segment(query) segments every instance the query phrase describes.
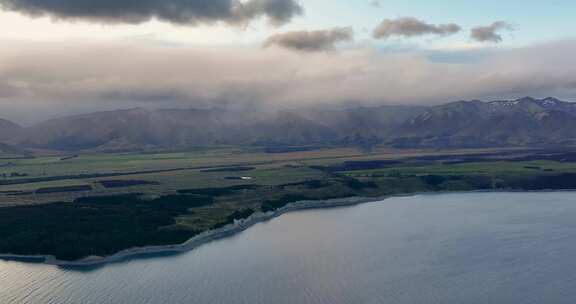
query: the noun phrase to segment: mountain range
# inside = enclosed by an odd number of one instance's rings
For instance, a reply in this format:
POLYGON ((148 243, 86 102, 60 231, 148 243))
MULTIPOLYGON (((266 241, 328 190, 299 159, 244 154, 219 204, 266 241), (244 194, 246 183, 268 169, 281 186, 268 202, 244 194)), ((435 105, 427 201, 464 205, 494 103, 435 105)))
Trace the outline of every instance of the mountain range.
POLYGON ((83 114, 45 121, 29 127, 22 127, 9 121, 0 119, 0 142, 5 147, 47 149, 67 151, 131 151, 153 149, 176 149, 204 145, 247 145, 270 146, 347 145, 367 147, 376 144, 386 144, 402 148, 430 147, 434 148, 526 146, 570 146, 576 144, 576 103, 562 101, 552 97, 541 99, 527 97, 516 100, 480 101, 460 101, 434 106, 390 106, 358 107, 343 109, 325 109, 319 108, 270 112, 215 109, 169 109, 157 110, 131 109, 83 114))

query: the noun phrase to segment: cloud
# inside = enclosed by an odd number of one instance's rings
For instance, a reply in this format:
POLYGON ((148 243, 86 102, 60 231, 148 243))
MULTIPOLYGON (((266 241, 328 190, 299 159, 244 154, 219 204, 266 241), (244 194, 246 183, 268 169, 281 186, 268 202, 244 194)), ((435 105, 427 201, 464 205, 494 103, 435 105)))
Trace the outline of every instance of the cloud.
POLYGON ((502 21, 498 21, 488 26, 480 26, 472 28, 471 33, 471 38, 476 41, 481 42, 490 42, 497 43, 502 42, 503 38, 498 32, 505 30, 511 31, 513 29, 512 25, 502 21))
MULTIPOLYGON (((351 101, 370 103, 405 104, 434 104, 463 99, 499 99, 530 95, 543 97, 549 95, 567 99, 576 98, 576 65, 572 64, 576 46, 576 40, 516 49, 493 49, 481 55, 475 55, 473 60, 430 61, 426 52, 382 52, 372 49, 345 49, 338 52, 309 52, 306 56, 283 49, 165 47, 122 43, 76 41, 67 43, 29 42, 5 42, 0 50, 0 81, 18 89, 0 97, 1 117, 23 122, 74 113, 141 106, 154 108, 189 107, 239 107, 286 108, 325 104, 345 104, 351 101)), ((453 50, 453 56, 465 57, 453 50)))
POLYGON ((334 28, 325 30, 309 31, 298 31, 275 34, 267 39, 264 44, 265 47, 276 46, 289 49, 308 52, 327 51, 334 50, 337 43, 341 42, 352 41, 354 34, 352 28, 334 28))
POLYGON ((381 8, 382 6, 381 2, 378 0, 372 0, 374 1, 370 1, 369 4, 370 6, 378 8, 381 8))
POLYGON ((458 25, 453 23, 447 24, 430 24, 413 17, 404 17, 396 19, 386 19, 373 30, 373 38, 386 39, 396 36, 401 37, 413 37, 427 35, 439 35, 443 36, 458 33, 462 28, 458 25))
POLYGON ((272 23, 277 25, 286 23, 296 16, 302 14, 303 9, 297 0, 250 0, 242 2, 241 0, 110 0, 0 0, 0 4, 3 9, 20 12, 32 16, 42 16, 47 15, 60 19, 83 20, 101 23, 126 23, 133 24, 142 23, 154 19, 172 23, 189 25, 221 22, 229 24, 244 24, 258 18, 265 17, 272 23))

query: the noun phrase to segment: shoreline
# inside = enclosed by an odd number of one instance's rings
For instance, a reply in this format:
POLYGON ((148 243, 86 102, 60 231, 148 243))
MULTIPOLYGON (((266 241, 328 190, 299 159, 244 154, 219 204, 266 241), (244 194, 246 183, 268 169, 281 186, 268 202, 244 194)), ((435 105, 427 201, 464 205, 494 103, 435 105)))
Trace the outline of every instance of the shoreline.
POLYGON ((396 198, 423 195, 433 195, 467 193, 532 193, 575 192, 576 190, 549 190, 527 191, 523 190, 513 191, 477 190, 475 191, 451 191, 410 193, 377 197, 351 197, 325 200, 311 201, 303 201, 292 203, 274 211, 265 212, 257 212, 246 218, 218 229, 208 230, 197 235, 182 244, 143 247, 133 248, 120 251, 112 255, 104 257, 94 256, 75 261, 58 260, 54 256, 48 255, 28 255, 0 254, 0 260, 27 261, 33 261, 43 264, 66 267, 78 267, 99 266, 121 261, 135 256, 165 253, 184 253, 210 242, 228 237, 244 231, 258 223, 265 222, 278 217, 286 213, 311 209, 324 209, 353 206, 368 203, 379 202, 392 198, 396 198))
POLYGON ((58 260, 54 256, 48 255, 28 255, 0 254, 0 260, 29 260, 48 265, 77 267, 86 266, 97 266, 121 261, 134 256, 143 255, 165 253, 182 253, 190 251, 204 244, 240 233, 256 224, 270 220, 290 212, 309 209, 321 209, 352 206, 364 203, 380 201, 392 197, 387 195, 387 197, 377 198, 353 197, 328 200, 310 201, 304 201, 292 203, 275 211, 263 212, 258 212, 245 219, 241 220, 218 229, 209 230, 199 234, 182 244, 142 247, 127 249, 106 257, 89 257, 75 261, 58 260))

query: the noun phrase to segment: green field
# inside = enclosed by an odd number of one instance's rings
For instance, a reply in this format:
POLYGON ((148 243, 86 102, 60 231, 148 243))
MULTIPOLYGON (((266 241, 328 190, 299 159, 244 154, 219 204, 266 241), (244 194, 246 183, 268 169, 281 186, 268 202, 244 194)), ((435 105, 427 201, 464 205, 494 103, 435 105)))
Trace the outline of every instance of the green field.
POLYGON ((373 175, 388 175, 392 174, 417 175, 425 175, 429 174, 442 175, 463 175, 506 176, 521 176, 545 173, 551 174, 555 172, 576 173, 576 163, 563 163, 552 161, 543 161, 513 162, 502 161, 494 162, 487 162, 447 165, 443 164, 395 166, 390 168, 361 171, 355 171, 350 176, 373 175))
MULTIPOLYGON (((326 166, 350 160, 393 159, 437 154, 437 151, 400 151, 381 149, 369 154, 361 153, 354 149, 343 148, 291 153, 269 154, 236 147, 218 147, 210 149, 206 148, 185 152, 146 154, 137 153, 123 154, 93 154, 73 156, 63 155, 48 156, 25 159, 5 159, 0 162, 0 206, 31 204, 40 204, 55 201, 71 201, 81 196, 114 193, 125 193, 140 192, 154 194, 167 194, 182 188, 222 186, 256 182, 260 184, 272 185, 322 177, 322 173, 309 167, 317 165, 326 166), (135 186, 123 188, 106 189, 99 185, 100 180, 144 180, 158 183, 158 185, 135 186), (93 190, 80 193, 52 193, 48 195, 36 195, 37 190, 46 188, 78 185, 91 185, 93 190), (253 166, 255 170, 248 172, 203 172, 211 168, 234 167, 239 166, 253 166), (226 180, 227 177, 237 177, 247 175, 253 179, 249 181, 226 180), (19 195, 5 195, 10 191, 19 191, 19 195)), ((444 152, 463 154, 488 153, 494 150, 463 150, 444 152)))

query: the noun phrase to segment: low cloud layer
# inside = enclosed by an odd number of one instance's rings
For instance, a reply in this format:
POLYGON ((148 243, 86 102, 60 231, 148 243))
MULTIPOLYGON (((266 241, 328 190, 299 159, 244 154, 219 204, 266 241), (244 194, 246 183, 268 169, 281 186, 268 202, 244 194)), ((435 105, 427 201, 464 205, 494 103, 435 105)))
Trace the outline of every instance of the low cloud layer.
POLYGON ((387 39, 393 37, 408 37, 406 38, 428 35, 439 35, 443 36, 457 33, 461 31, 461 27, 458 25, 453 23, 445 24, 430 24, 413 17, 403 17, 396 19, 387 19, 377 26, 373 32, 373 37, 379 39, 387 39))
POLYGON ((471 38, 476 41, 481 42, 487 42, 498 43, 503 41, 503 37, 498 33, 505 30, 509 31, 513 30, 513 26, 503 21, 499 21, 487 26, 480 26, 472 28, 471 33, 471 38))
POLYGON ((351 41, 354 35, 352 28, 332 28, 334 29, 311 31, 298 31, 275 34, 267 39, 264 44, 265 47, 275 46, 300 51, 310 52, 327 51, 334 50, 337 43, 351 41))
POLYGON ((79 42, 68 44, 6 42, 0 50, 0 117, 25 122, 74 113, 139 106, 155 108, 186 107, 242 107, 287 108, 323 104, 339 104, 353 102, 400 104, 431 104, 463 99, 487 99, 510 98, 528 95, 541 96, 550 95, 568 99, 576 96, 576 65, 572 64, 576 46, 576 40, 509 50, 493 50, 466 62, 457 63, 430 61, 427 53, 381 53, 373 49, 346 49, 339 52, 308 53, 305 57, 298 53, 277 48, 264 49, 161 47, 79 42))
POLYGON ((130 1, 120 0, 0 0, 0 4, 4 9, 19 12, 33 16, 42 16, 46 15, 61 19, 82 20, 103 23, 128 23, 133 24, 145 22, 154 19, 172 23, 181 24, 215 23, 220 22, 231 24, 244 24, 258 18, 267 17, 272 24, 285 24, 295 16, 300 15, 303 9, 297 0, 250 0, 242 2, 241 0, 134 0, 130 1))

